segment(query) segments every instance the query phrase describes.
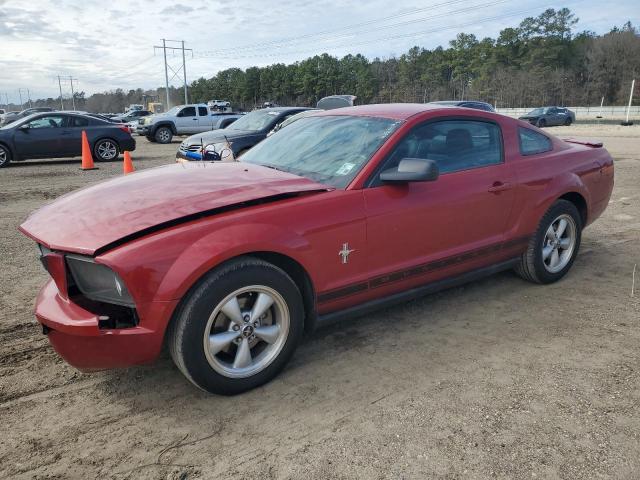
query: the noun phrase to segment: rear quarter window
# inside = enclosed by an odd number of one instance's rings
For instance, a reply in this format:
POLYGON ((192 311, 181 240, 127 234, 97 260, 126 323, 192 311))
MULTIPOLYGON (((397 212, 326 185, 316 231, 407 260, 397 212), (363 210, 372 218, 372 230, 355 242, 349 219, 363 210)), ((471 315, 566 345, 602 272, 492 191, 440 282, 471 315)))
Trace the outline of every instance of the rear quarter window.
POLYGON ((520 151, 521 155, 532 155, 547 152, 552 150, 552 142, 548 137, 542 134, 526 128, 519 127, 518 131, 520 151))

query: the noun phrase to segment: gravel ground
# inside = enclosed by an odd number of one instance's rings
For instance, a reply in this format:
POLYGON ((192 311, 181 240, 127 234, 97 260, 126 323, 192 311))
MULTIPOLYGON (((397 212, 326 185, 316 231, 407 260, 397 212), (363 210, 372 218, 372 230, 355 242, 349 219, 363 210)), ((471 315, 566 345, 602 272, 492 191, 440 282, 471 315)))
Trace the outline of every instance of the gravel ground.
MULTIPOLYGON (((603 217, 585 231, 580 255, 568 277, 555 285, 534 286, 506 273, 320 331, 305 341, 284 373, 264 387, 233 398, 210 396, 193 388, 178 372, 166 354, 153 366, 84 375, 59 360, 32 317, 33 299, 47 276, 37 261, 35 245, 15 230, 30 211, 68 191, 120 174, 121 162, 99 164, 99 171, 79 172, 79 159, 19 163, 0 171, 0 238, 2 294, 0 306, 0 478, 291 478, 387 478, 410 479, 437 478, 640 478, 640 268, 636 275, 636 295, 631 297, 633 268, 640 260, 640 127, 578 125, 548 129, 554 134, 601 138, 616 160, 616 184, 610 205, 603 217)), ((133 158, 137 170, 172 162, 178 143, 162 146, 139 139, 133 158)))

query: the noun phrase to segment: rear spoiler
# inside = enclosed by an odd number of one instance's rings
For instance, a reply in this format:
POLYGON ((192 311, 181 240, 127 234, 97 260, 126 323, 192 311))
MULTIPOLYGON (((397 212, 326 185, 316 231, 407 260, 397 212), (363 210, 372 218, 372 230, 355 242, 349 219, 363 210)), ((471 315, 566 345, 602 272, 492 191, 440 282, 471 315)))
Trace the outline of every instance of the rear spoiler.
POLYGON ((571 138, 564 138, 563 141, 576 144, 588 146, 594 148, 602 148, 603 146, 603 142, 595 140, 582 140, 571 138))

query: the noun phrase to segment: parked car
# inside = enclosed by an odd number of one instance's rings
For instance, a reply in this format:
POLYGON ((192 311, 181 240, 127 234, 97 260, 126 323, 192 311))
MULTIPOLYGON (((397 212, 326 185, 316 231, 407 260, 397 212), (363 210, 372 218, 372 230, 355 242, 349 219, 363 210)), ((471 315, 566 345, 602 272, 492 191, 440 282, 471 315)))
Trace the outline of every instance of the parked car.
POLYGON ((3 119, 2 125, 6 125, 22 118, 24 118, 35 113, 44 112, 50 112, 55 110, 49 107, 35 107, 33 108, 26 109, 19 112, 7 112, 3 119))
POLYGON ((256 110, 245 115, 223 130, 215 130, 190 136, 182 142, 176 155, 176 160, 202 160, 202 147, 209 147, 217 152, 227 148, 227 142, 230 142, 233 155, 236 159, 245 153, 251 148, 267 137, 268 133, 278 124, 295 114, 308 110, 308 107, 275 107, 256 110))
POLYGON ((268 132, 267 137, 271 136, 276 132, 297 121, 301 119, 312 115, 320 111, 324 111, 323 109, 319 109, 315 108, 316 109, 311 109, 300 112, 288 117, 283 121, 277 124, 268 132))
POLYGON ((146 110, 131 110, 126 113, 121 115, 118 115, 111 117, 112 120, 124 123, 137 122, 139 119, 154 114, 150 111, 146 110))
POLYGON ((197 386, 212 393, 235 394, 261 385, 273 378, 291 358, 305 330, 511 268, 532 283, 553 283, 566 275, 577 256, 583 228, 597 219, 608 205, 613 185, 613 160, 601 144, 560 140, 518 120, 488 112, 419 104, 365 105, 320 113, 300 120, 248 151, 239 162, 189 162, 145 170, 86 188, 44 206, 21 224, 20 230, 37 243, 50 277, 37 297, 35 314, 56 351, 74 366, 86 370, 129 366, 155 360, 166 342, 177 367, 197 386))
POLYGON ((206 104, 193 104, 177 106, 164 113, 147 117, 138 122, 136 133, 146 136, 149 141, 166 144, 171 142, 174 135, 189 135, 227 127, 243 115, 236 113, 212 113, 206 104))
POLYGON ((106 161, 115 159, 124 150, 131 151, 135 150, 135 142, 126 126, 111 123, 91 116, 64 112, 51 112, 31 115, 0 128, 0 168, 8 166, 10 162, 36 158, 49 158, 72 157, 81 155, 81 134, 83 130, 87 132, 87 137, 95 159, 99 161, 106 161))
POLYGON ((490 104, 485 102, 477 101, 435 101, 433 102, 429 102, 429 104, 457 107, 470 108, 484 111, 495 112, 495 108, 490 104))
POLYGON ((567 108, 561 107, 543 107, 537 108, 525 115, 520 117, 520 119, 528 122, 531 124, 541 128, 546 126, 571 125, 575 120, 575 113, 567 108))

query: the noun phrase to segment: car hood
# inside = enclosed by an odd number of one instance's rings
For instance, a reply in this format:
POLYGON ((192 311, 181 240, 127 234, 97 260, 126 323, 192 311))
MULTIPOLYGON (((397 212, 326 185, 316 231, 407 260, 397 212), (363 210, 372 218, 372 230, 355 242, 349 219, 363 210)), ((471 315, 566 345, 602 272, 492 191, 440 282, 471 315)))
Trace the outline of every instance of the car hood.
POLYGON ((214 130, 196 134, 189 137, 182 143, 189 145, 207 143, 221 142, 225 140, 225 138, 231 140, 242 137, 266 135, 267 134, 260 131, 251 131, 228 129, 222 129, 214 130))
POLYGON ((174 224, 178 220, 189 220, 202 213, 215 214, 217 209, 233 206, 255 200, 303 192, 326 191, 332 188, 295 175, 252 164, 237 162, 187 162, 150 169, 114 179, 66 195, 32 213, 19 228, 24 234, 51 249, 93 255, 99 250, 125 239, 174 224))

